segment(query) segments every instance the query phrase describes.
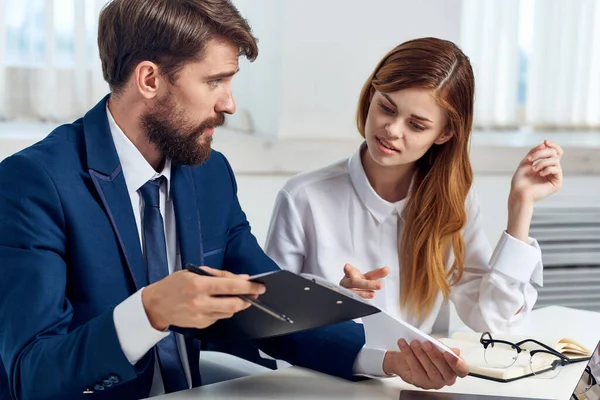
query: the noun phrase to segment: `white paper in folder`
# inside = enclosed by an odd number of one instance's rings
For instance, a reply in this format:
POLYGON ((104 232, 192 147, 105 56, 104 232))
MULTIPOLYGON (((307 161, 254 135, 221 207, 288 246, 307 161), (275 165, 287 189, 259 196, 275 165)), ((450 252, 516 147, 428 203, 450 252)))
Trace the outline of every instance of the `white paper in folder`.
MULTIPOLYGON (((366 339, 366 347, 373 348, 391 350, 398 350, 397 341, 402 337, 409 343, 414 340, 418 340, 422 343, 428 340, 442 352, 448 352, 458 358, 459 358, 450 348, 441 342, 407 323, 403 321, 396 319, 380 309, 379 313, 373 314, 356 320, 356 322, 362 322, 364 326, 366 339)), ((301 275, 327 287, 337 291, 362 302, 373 305, 369 301, 362 298, 352 291, 332 283, 321 277, 310 274, 303 273, 301 275)))
POLYGON ((393 350, 398 351, 397 341, 403 337, 409 343, 415 339, 422 343, 427 341, 430 342, 442 352, 448 352, 458 358, 459 358, 450 348, 438 340, 403 321, 396 319, 382 310, 381 312, 362 318, 366 337, 366 347, 380 349, 393 350))

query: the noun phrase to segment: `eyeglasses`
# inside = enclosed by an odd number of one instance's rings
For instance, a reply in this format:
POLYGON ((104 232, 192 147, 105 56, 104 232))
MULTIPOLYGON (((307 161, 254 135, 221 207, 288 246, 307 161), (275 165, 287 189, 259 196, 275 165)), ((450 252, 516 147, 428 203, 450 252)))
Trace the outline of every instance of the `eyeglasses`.
POLYGON ((587 393, 589 390, 597 384, 597 382, 591 371, 590 366, 586 366, 583 374, 579 381, 579 382, 575 390, 575 394, 579 395, 587 393))
POLYGON ((558 352, 554 349, 545 344, 533 339, 528 339, 515 343, 509 341, 493 339, 489 332, 484 332, 481 337, 480 342, 484 348, 484 357, 488 366, 496 368, 507 368, 512 366, 517 360, 521 352, 529 352, 529 357, 528 370, 537 377, 550 379, 555 377, 560 373, 561 367, 570 363, 570 359, 558 352), (538 348, 530 350, 522 346, 527 343, 535 344, 538 348))

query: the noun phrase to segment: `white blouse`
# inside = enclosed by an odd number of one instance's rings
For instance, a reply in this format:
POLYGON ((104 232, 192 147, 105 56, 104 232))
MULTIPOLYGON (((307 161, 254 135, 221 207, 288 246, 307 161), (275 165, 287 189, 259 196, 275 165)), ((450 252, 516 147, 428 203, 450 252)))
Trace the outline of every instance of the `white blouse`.
MULTIPOLYGON (((364 273, 385 266, 389 267, 390 273, 383 281, 382 289, 377 291, 372 303, 397 318, 405 321, 428 333, 433 331, 435 320, 446 321, 436 325, 436 331, 443 332, 448 330, 448 306, 439 292, 431 314, 422 321, 403 311, 400 305, 400 269, 398 253, 399 240, 405 226, 401 215, 407 199, 392 204, 378 196, 369 183, 363 168, 360 155, 363 146, 349 158, 318 170, 301 174, 290 179, 278 194, 265 246, 266 252, 280 267, 298 273, 308 273, 321 276, 336 284, 344 277, 343 268, 347 262, 364 273)), ((528 244, 516 239, 504 232, 493 252, 484 231, 477 196, 471 191, 466 202, 468 220, 463 232, 465 243, 464 273, 461 280, 451 288, 449 299, 455 306, 459 316, 465 324, 475 331, 501 332, 508 329, 529 313, 537 299, 537 292, 532 283, 542 286, 543 269, 540 250, 536 241, 530 238, 528 244)), ((448 252, 444 262, 448 270, 454 261, 452 252, 448 252)))

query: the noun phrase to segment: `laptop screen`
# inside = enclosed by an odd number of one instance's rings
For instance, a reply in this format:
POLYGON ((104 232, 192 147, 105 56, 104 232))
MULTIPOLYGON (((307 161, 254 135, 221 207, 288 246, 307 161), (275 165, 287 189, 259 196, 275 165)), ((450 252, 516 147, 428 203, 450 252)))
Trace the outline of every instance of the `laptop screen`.
POLYGON ((600 400, 600 341, 595 349, 591 358, 586 366, 584 371, 571 397, 572 400, 600 400))

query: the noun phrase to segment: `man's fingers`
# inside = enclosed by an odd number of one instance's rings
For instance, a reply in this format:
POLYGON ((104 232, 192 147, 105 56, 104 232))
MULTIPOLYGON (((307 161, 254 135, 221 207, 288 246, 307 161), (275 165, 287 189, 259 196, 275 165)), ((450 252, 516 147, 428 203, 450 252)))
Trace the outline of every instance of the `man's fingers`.
POLYGON ((213 295, 260 295, 265 293, 266 289, 264 285, 257 283, 237 278, 205 278, 210 281, 205 283, 207 286, 207 293, 213 295))
POLYGON ((199 267, 213 276, 209 277, 210 281, 208 285, 208 294, 219 295, 235 295, 239 294, 248 295, 259 295, 264 294, 265 290, 264 285, 248 281, 249 275, 243 274, 239 276, 228 271, 215 269, 205 266, 199 267))
POLYGON ((201 266, 200 268, 209 274, 214 277, 227 277, 232 275, 234 275, 227 271, 221 270, 220 270, 205 266, 201 266))
POLYGON ((234 274, 228 271, 215 269, 205 266, 199 267, 211 275, 215 277, 230 278, 234 278, 249 279, 249 275, 245 274, 241 274, 241 275, 234 274))
POLYGON ((370 271, 364 274, 364 278, 368 280, 376 280, 384 278, 388 275, 390 271, 388 267, 383 267, 372 271, 370 271))
POLYGON ((206 303, 206 313, 212 316, 219 314, 227 316, 225 317, 230 317, 234 314, 247 308, 251 306, 251 304, 237 297, 213 297, 208 299, 206 303))

